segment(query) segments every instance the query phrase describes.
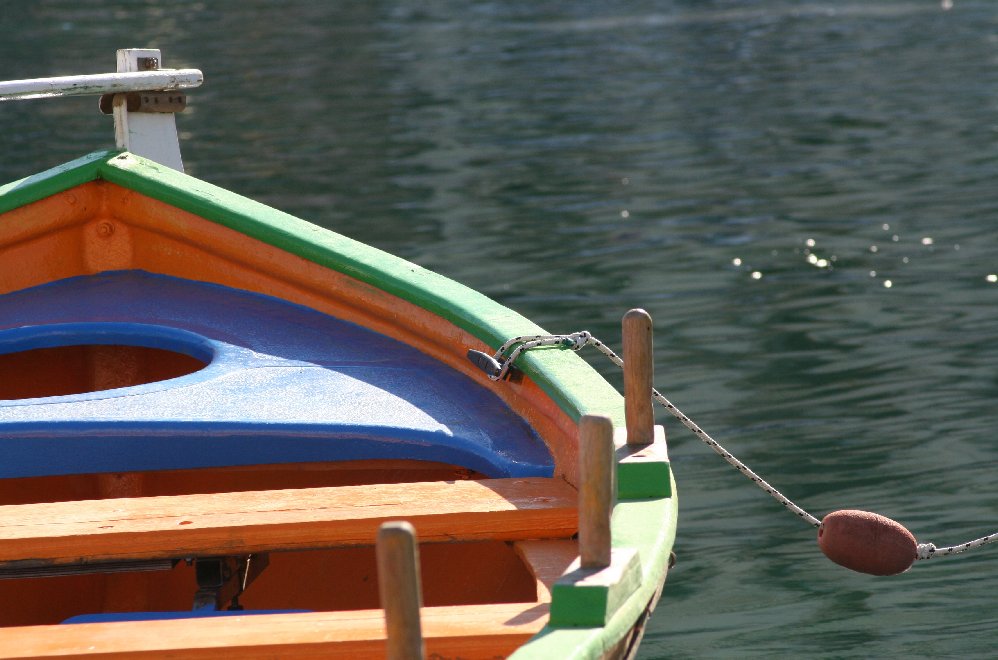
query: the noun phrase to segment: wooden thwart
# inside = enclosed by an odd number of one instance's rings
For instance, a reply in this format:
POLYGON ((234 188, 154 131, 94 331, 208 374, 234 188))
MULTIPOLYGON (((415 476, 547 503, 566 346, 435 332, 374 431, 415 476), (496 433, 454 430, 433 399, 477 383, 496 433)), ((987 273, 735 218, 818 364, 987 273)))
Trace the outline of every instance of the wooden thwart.
POLYGON ((567 539, 559 540, 536 540, 515 542, 514 546, 516 551, 530 569, 537 583, 537 596, 538 602, 549 603, 551 599, 551 590, 553 586, 568 570, 571 565, 579 559, 578 541, 567 539))
POLYGON ((496 539, 513 540, 571 537, 577 530, 577 492, 561 480, 542 478, 517 478, 474 481, 411 483, 136 498, 0 506, 0 566, 92 563, 111 560, 169 558, 374 544, 379 525, 390 520, 406 519, 417 529, 422 542, 496 539))
MULTIPOLYGON (((0 628, 0 658, 49 658, 73 656, 96 658, 184 658, 188 660, 207 658, 385 658, 384 612, 380 609, 337 612, 237 616, 233 617, 0 628)), ((506 657, 547 624, 549 607, 545 604, 511 603, 507 604, 453 606, 424 608, 422 614, 423 633, 428 654, 446 657, 483 658, 506 657)))

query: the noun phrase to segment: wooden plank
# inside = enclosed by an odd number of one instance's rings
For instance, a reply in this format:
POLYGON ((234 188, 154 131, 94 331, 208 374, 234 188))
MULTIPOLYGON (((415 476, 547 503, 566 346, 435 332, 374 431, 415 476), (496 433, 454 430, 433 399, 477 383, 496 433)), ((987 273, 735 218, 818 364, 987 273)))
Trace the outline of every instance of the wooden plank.
POLYGON ((549 603, 551 599, 551 591, 555 582, 565 574, 573 563, 579 559, 578 543, 574 540, 532 540, 515 542, 514 548, 533 574, 537 582, 538 596, 538 601, 542 603, 549 603))
POLYGON ((0 506, 0 563, 15 562, 31 565, 78 563, 126 559, 167 558, 373 544, 379 525, 390 520, 409 520, 424 542, 459 540, 565 538, 577 532, 576 491, 560 480, 543 478, 515 478, 476 481, 432 482, 116 499, 0 506))
MULTIPOLYGON (((0 628, 0 659, 75 657, 98 658, 184 658, 188 660, 211 658, 385 658, 384 613, 380 609, 317 613, 232 616, 212 618, 0 628)), ((423 632, 429 657, 493 658, 506 656, 543 628, 548 619, 548 605, 533 603, 432 607, 423 609, 423 632)))

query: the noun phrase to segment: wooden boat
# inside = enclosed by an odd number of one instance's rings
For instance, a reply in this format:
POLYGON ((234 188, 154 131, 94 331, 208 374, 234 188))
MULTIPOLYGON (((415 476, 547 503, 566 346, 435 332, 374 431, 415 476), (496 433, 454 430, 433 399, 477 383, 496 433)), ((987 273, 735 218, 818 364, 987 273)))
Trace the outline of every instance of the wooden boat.
MULTIPOLYGON (((623 398, 573 351, 556 348, 524 352, 507 378, 493 382, 465 357, 469 348, 490 354, 508 338, 545 333, 520 315, 442 276, 119 148, 94 154, 0 187, 0 657, 329 657, 408 656, 398 637, 412 634, 432 657, 619 657, 632 653, 664 582, 676 524, 677 503, 662 432, 627 444, 623 398), (603 563, 580 565, 580 546, 594 538, 578 492, 592 492, 587 468, 580 468, 579 428, 589 423, 594 435, 617 432, 612 462, 617 487, 603 563), (389 521, 409 521, 418 539, 419 580, 395 588, 392 576, 378 570, 380 552, 392 544, 389 521), (422 607, 414 628, 399 628, 388 612, 421 584, 422 607)), ((140 119, 118 96, 115 119, 140 119)))

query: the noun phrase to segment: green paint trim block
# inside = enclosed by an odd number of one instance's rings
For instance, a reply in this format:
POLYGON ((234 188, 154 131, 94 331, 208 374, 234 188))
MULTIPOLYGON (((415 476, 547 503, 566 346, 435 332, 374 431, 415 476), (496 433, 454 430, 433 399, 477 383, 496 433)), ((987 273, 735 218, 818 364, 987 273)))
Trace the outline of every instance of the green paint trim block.
POLYGON ((580 568, 578 559, 569 568, 566 574, 553 584, 550 617, 550 625, 556 627, 602 627, 640 586, 642 573, 638 552, 632 548, 612 549, 610 566, 600 569, 580 568))
POLYGON ((618 484, 618 498, 622 500, 667 497, 672 497, 671 467, 668 456, 664 426, 655 426, 653 443, 645 445, 627 445, 626 440, 626 428, 616 428, 614 440, 616 448, 618 484))
POLYGON ((549 660, 556 658, 567 660, 602 660, 642 617, 666 576, 669 553, 674 545, 678 515, 678 497, 619 501, 613 513, 612 527, 614 547, 635 548, 640 553, 642 574, 637 588, 604 626, 580 627, 554 626, 550 622, 530 641, 510 656, 518 660, 549 660))

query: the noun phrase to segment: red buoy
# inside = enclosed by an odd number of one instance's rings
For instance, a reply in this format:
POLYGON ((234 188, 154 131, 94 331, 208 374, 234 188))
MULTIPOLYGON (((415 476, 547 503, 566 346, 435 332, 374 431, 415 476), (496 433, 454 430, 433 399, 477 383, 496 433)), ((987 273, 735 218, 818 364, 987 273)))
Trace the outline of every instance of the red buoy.
POLYGON ((917 558, 917 540, 905 527, 893 520, 875 513, 857 510, 841 510, 829 514, 823 519, 818 532, 818 544, 824 554, 833 562, 855 571, 879 576, 894 575, 908 570, 917 558))

